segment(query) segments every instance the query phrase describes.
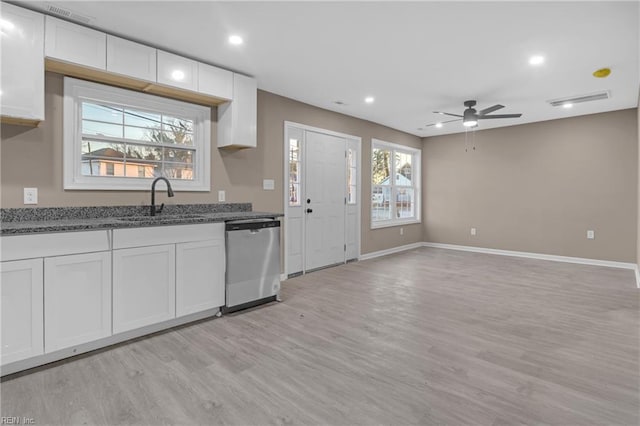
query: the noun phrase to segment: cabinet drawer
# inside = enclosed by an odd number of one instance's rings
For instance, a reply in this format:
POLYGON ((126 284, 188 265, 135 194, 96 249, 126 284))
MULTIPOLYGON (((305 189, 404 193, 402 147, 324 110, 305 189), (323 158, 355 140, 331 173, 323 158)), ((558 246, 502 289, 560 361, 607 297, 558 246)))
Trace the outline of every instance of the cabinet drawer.
POLYGON ((26 235, 8 236, 3 236, 0 240, 1 249, 0 259, 2 261, 64 255, 102 251, 110 250, 109 237, 109 231, 103 230, 101 231, 71 232, 59 233, 26 235))
POLYGON ((209 224, 198 224, 167 226, 150 227, 127 229, 115 229, 113 232, 113 248, 117 249, 187 242, 201 241, 215 239, 224 239, 224 223, 213 223, 209 224))

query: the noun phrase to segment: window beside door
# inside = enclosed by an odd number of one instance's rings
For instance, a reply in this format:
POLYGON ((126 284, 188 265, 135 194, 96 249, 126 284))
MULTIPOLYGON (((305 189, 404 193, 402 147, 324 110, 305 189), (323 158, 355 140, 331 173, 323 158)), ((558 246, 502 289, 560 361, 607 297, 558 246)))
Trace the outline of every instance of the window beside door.
POLYGON ((375 139, 372 139, 372 192, 371 227, 375 228, 420 222, 420 176, 421 154, 420 150, 375 139))

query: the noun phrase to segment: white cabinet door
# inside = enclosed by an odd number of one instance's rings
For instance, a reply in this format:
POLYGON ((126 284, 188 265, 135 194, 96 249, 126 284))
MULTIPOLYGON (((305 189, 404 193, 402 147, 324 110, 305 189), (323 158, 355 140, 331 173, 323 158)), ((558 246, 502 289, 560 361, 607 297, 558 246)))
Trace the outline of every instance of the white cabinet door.
POLYGON ((45 352, 49 352, 111 336, 111 252, 99 252, 94 253, 45 258, 45 282, 44 286, 45 314, 45 352))
POLYGON ((225 305, 225 250, 224 239, 187 243, 176 244, 176 315, 181 316, 225 305))
POLYGON ((233 72, 219 68, 206 64, 198 63, 198 92, 224 99, 232 100, 233 96, 233 72))
POLYGON ((234 84, 233 101, 229 103, 218 106, 218 147, 225 147, 248 148, 257 146, 257 83, 255 79, 238 74, 234 74, 234 84))
POLYGON ((45 31, 45 56, 56 59, 89 67, 106 70, 106 34, 89 28, 78 25, 49 16, 46 16, 45 31))
POLYGON ((197 91, 198 79, 198 62, 183 57, 159 50, 157 52, 157 82, 169 86, 176 87, 193 91, 197 91))
POLYGON ((43 323, 43 259, 36 259, 6 262, 0 263, 1 325, 1 361, 2 365, 43 354, 44 350, 43 323))
POLYGON ((142 80, 155 82, 156 76, 156 49, 118 37, 107 35, 107 40, 106 67, 107 71, 120 74, 142 80))
POLYGON ((0 88, 2 93, 0 97, 1 103, 0 108, 3 116, 33 120, 44 120, 44 15, 3 2, 0 13, 2 21, 0 88))
POLYGON ((175 244, 113 250, 113 334, 142 327, 175 318, 175 244))

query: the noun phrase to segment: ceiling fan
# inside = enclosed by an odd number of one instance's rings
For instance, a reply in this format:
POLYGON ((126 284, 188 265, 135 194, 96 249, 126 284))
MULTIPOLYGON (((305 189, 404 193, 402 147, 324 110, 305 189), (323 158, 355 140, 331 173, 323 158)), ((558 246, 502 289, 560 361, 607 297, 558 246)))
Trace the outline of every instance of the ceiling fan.
POLYGON ((501 114, 487 115, 504 107, 503 105, 497 104, 479 111, 478 111, 473 107, 477 104, 475 100, 466 100, 463 105, 468 108, 464 110, 463 115, 437 111, 433 112, 438 114, 456 117, 460 117, 454 120, 449 120, 444 122, 428 124, 426 127, 435 126, 446 123, 458 121, 461 119, 465 127, 476 127, 479 120, 490 119, 515 118, 521 117, 522 113, 512 114, 501 114))

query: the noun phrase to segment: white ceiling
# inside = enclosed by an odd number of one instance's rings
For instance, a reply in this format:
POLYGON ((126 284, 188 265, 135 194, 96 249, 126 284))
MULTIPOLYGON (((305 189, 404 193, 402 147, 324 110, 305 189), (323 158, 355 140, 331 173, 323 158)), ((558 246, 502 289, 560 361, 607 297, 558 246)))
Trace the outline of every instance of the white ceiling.
MULTIPOLYGON (((425 124, 440 121, 444 118, 431 112, 438 110, 462 114, 465 99, 478 99, 478 110, 499 103, 507 106, 495 114, 523 112, 522 118, 480 121, 480 129, 518 124, 637 107, 640 77, 639 28, 640 14, 638 1, 614 2, 513 2, 227 2, 143 1, 139 2, 51 1, 47 2, 92 18, 90 25, 105 31, 256 77, 259 88, 323 108, 362 118, 420 136, 461 132, 465 129, 460 122, 420 130, 425 124), (547 105, 547 100, 595 92, 610 89, 611 99, 577 104, 571 110, 547 105), (239 47, 229 46, 226 38, 232 33, 243 35, 246 44, 239 47), (611 67, 612 73, 607 79, 595 79, 591 73, 600 67, 611 67), (528 59, 533 54, 545 55, 546 62, 540 67, 529 66, 528 59), (364 104, 364 97, 375 96, 374 104, 364 104)), ((28 7, 40 7, 45 3, 30 3, 28 7)))

